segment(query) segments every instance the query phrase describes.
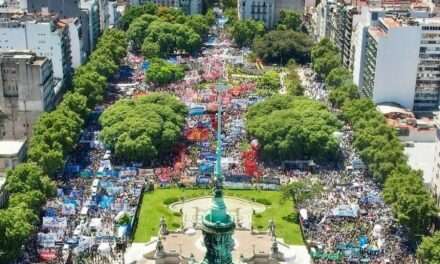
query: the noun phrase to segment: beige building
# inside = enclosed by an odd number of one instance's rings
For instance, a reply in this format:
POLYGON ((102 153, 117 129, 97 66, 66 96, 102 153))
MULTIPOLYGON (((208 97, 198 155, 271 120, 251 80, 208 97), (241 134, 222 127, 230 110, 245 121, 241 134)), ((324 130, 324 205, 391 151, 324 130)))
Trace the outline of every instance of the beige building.
POLYGON ((0 129, 0 138, 9 139, 20 139, 29 137, 32 129, 33 124, 41 113, 52 109, 54 102, 54 89, 53 70, 51 61, 46 58, 40 57, 29 51, 9 51, 0 53, 0 110, 2 113, 2 119, 0 129))
POLYGON ((280 12, 283 10, 295 11, 303 14, 305 4, 305 0, 237 0, 237 6, 238 18, 241 20, 245 20, 249 19, 263 21, 268 28, 274 27, 280 18, 280 12))

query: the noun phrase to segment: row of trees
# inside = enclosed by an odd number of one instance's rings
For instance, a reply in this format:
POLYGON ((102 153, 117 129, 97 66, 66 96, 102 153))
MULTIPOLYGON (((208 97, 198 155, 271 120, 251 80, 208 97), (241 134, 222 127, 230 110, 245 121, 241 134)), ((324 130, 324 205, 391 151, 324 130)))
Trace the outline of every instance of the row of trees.
MULTIPOLYGON (((411 240, 415 243, 428 233, 430 228, 437 213, 435 203, 429 192, 424 185, 421 172, 412 170, 407 164, 407 159, 403 151, 403 147, 398 138, 395 130, 387 125, 382 114, 376 110, 374 103, 368 98, 359 99, 356 86, 351 82, 351 73, 341 67, 340 57, 336 47, 331 44, 329 40, 324 39, 313 48, 311 55, 314 69, 325 79, 326 86, 330 89, 330 99, 333 105, 340 108, 342 112, 341 117, 352 126, 354 133, 354 145, 363 160, 367 164, 370 173, 377 183, 383 186, 383 192, 384 200, 392 207, 394 215, 400 224, 406 227, 411 240)), ((428 261, 425 263, 436 263, 428 261)), ((422 252, 427 252, 423 248, 422 252)))
POLYGON ((112 150, 119 161, 134 161, 149 164, 153 161, 165 158, 177 143, 184 125, 187 112, 186 106, 176 97, 166 93, 153 93, 146 96, 133 100, 121 100, 116 103, 104 111, 100 118, 100 122, 103 127, 101 137, 106 146, 112 150))
POLYGON ((312 159, 318 161, 324 161, 333 160, 338 157, 338 143, 333 134, 337 130, 340 125, 336 117, 328 111, 325 106, 317 102, 307 98, 301 97, 275 95, 267 99, 250 107, 246 117, 246 126, 250 136, 257 138, 262 146, 261 152, 263 160, 280 163, 285 160, 312 159))
POLYGON ((19 165, 13 170, 8 171, 7 175, 6 190, 10 195, 5 209, 0 210, 0 259, 0 263, 9 263, 22 253, 22 246, 32 235, 38 224, 40 208, 45 202, 47 198, 55 194, 55 186, 49 177, 54 177, 63 167, 65 157, 72 151, 79 136, 89 110, 102 101, 107 80, 115 73, 118 68, 119 62, 125 54, 127 46, 127 41, 124 32, 116 29, 111 29, 104 32, 95 50, 87 63, 79 68, 74 75, 72 91, 65 94, 63 100, 54 111, 42 114, 34 126, 33 133, 28 146, 28 162, 19 165))

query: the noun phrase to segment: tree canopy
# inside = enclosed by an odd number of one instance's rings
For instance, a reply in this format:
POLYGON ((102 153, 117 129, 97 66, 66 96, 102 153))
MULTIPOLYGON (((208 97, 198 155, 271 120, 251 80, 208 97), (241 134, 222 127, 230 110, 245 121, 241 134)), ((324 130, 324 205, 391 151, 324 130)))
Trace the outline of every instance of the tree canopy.
POLYGON ((146 82, 152 82, 157 85, 163 85, 167 84, 183 79, 184 75, 184 68, 179 65, 170 63, 162 59, 152 59, 150 66, 146 72, 146 82))
POLYGON ((301 29, 302 23, 301 14, 297 12, 293 11, 285 10, 281 10, 280 13, 280 18, 277 27, 277 29, 281 30, 285 30, 289 29, 295 31, 300 31, 301 29))
POLYGON ((302 87, 300 78, 297 71, 297 66, 296 64, 293 60, 289 61, 289 62, 287 66, 287 74, 285 78, 284 83, 286 87, 287 93, 289 95, 298 96, 302 96, 304 93, 304 88, 302 87))
POLYGON ((320 76, 325 78, 329 74, 331 70, 341 65, 341 58, 337 48, 329 39, 324 38, 311 49, 312 66, 315 72, 317 72, 320 76))
POLYGON ((281 162, 285 160, 310 159, 321 161, 335 160, 338 152, 338 144, 333 134, 339 128, 339 123, 335 116, 328 111, 325 106, 313 100, 302 97, 296 97, 275 95, 261 102, 254 105, 248 110, 246 127, 251 137, 257 138, 262 146, 262 158, 267 161, 281 162))
POLYGON ((417 255, 422 264, 439 264, 440 262, 440 232, 438 231, 431 236, 424 237, 421 244, 419 246, 417 250, 417 255))
POLYGON ((253 47, 254 51, 259 58, 268 63, 286 64, 289 60, 294 59, 298 63, 306 63, 309 59, 310 48, 312 47, 313 42, 307 34, 300 32, 296 32, 292 30, 274 30, 255 40, 253 47))
POLYGON ((187 111, 186 106, 175 97, 169 94, 163 93, 153 93, 147 96, 141 97, 135 100, 120 100, 103 112, 100 118, 100 122, 103 127, 101 137, 106 146, 109 147, 120 161, 134 161, 141 162, 148 164, 153 161, 161 158, 170 153, 170 152, 177 142, 181 135, 187 111))
POLYGON ((240 21, 235 21, 230 30, 232 37, 237 45, 241 47, 246 46, 251 46, 255 38, 263 35, 265 31, 265 27, 263 21, 249 20, 238 20, 240 21))
POLYGON ((257 93, 262 96, 270 96, 278 93, 281 87, 279 74, 275 71, 267 71, 257 79, 256 87, 257 89, 257 93))

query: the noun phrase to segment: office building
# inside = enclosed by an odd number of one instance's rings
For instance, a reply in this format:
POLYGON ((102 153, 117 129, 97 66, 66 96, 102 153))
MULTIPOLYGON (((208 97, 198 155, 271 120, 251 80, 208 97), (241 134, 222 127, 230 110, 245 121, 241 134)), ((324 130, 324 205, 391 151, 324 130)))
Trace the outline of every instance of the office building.
POLYGON ((52 62, 48 58, 38 56, 34 53, 29 51, 10 51, 0 53, 0 110, 2 113, 2 132, 0 138, 5 139, 22 139, 30 136, 33 124, 41 113, 45 111, 51 110, 54 106, 55 95, 52 62))
POLYGON ((274 27, 280 18, 280 11, 285 10, 295 11, 303 14, 305 2, 304 0, 237 0, 237 6, 238 18, 241 20, 245 20, 249 19, 263 21, 266 27, 270 28, 274 27))
POLYGON ((185 12, 185 14, 190 15, 201 14, 203 6, 203 1, 201 0, 130 0, 130 5, 141 5, 147 3, 153 3, 157 5, 162 6, 173 8, 178 8, 183 9, 181 10, 185 12))

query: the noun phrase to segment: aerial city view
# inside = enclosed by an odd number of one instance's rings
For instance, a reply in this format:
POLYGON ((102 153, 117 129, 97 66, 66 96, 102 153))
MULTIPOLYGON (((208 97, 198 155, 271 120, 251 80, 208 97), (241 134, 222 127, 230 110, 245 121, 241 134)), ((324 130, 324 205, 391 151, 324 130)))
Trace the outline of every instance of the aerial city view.
POLYGON ((403 264, 440 264, 440 0, 13 0, 0 0, 0 264, 60 263, 77 264, 330 264, 340 263, 403 264))

